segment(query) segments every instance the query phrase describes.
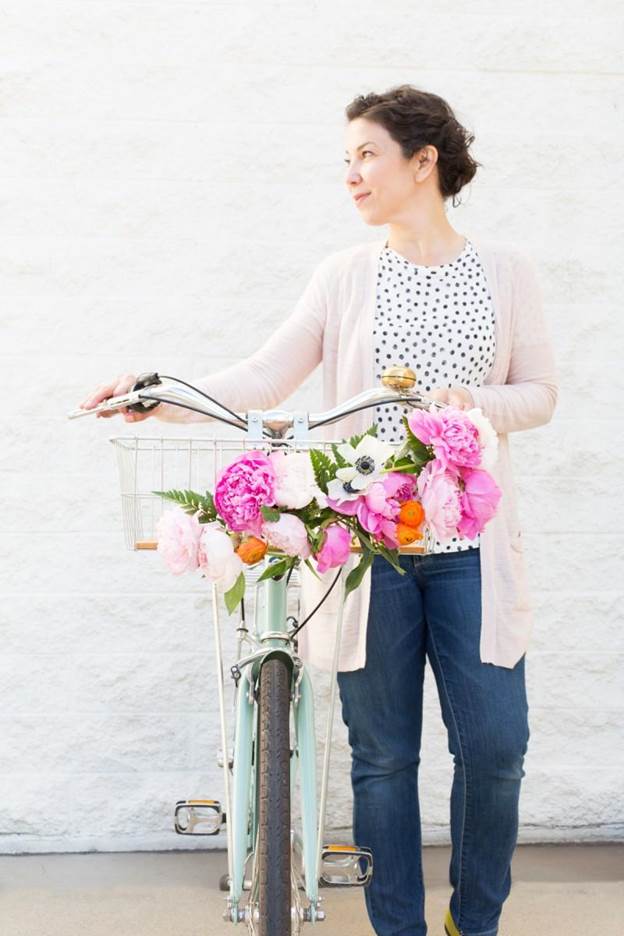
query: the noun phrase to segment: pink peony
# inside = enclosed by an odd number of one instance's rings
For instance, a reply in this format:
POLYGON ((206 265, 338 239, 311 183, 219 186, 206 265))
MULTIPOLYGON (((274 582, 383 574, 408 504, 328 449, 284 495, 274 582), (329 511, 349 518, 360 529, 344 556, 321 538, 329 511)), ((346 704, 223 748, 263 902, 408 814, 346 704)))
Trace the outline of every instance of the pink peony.
POLYGON ((416 487, 417 478, 414 474, 410 474, 398 472, 388 472, 384 478, 384 485, 394 499, 398 502, 399 508, 402 503, 413 498, 416 487))
POLYGON ((460 535, 470 538, 474 538, 494 515, 502 494, 500 489, 490 474, 485 470, 464 468, 460 473, 460 477, 464 485, 464 489, 460 495, 460 500, 462 516, 457 528, 460 535))
POLYGON ((261 451, 253 450, 242 454, 220 472, 215 486, 214 499, 216 509, 231 531, 245 531, 260 536, 263 520, 260 510, 260 506, 273 506, 275 502, 275 472, 270 458, 261 451))
POLYGON ((317 566, 317 571, 321 573, 326 571, 330 568, 343 565, 349 557, 350 553, 350 549, 351 535, 349 530, 336 523, 328 525, 325 529, 325 536, 321 548, 316 554, 317 566))
POLYGON ((305 524, 299 518, 292 514, 282 513, 278 521, 264 522, 262 529, 262 536, 273 548, 278 549, 290 556, 299 556, 307 559, 311 554, 311 550, 307 535, 305 524))
POLYGON ((233 586, 244 568, 243 562, 235 552, 233 542, 219 522, 214 522, 203 525, 199 544, 198 557, 198 564, 202 572, 209 580, 221 584, 226 592, 233 586))
POLYGON ((156 526, 157 542, 157 550, 162 556, 169 569, 173 574, 178 575, 190 570, 196 569, 198 565, 198 549, 201 527, 196 514, 190 515, 177 505, 172 509, 165 511, 159 519, 156 526))
POLYGON ((456 471, 461 467, 478 467, 481 463, 481 447, 479 443, 479 431, 472 420, 461 410, 456 407, 449 407, 439 412, 426 412, 422 410, 415 410, 408 415, 408 424, 412 432, 423 444, 433 446, 435 457, 448 469, 456 471))
POLYGON ((426 523, 440 543, 449 542, 457 533, 457 528, 461 518, 460 493, 455 475, 447 470, 441 461, 434 459, 426 464, 418 476, 417 485, 418 492, 425 514, 426 523))

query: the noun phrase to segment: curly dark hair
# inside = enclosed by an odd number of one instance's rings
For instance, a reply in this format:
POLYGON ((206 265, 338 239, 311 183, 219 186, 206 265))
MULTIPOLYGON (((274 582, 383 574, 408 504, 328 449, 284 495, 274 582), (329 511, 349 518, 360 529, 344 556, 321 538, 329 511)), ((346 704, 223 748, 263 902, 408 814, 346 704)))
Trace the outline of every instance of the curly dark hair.
POLYGON ((472 180, 480 163, 473 159, 468 150, 475 137, 458 122, 449 104, 441 96, 421 90, 409 84, 402 84, 391 88, 382 94, 371 93, 357 96, 345 109, 348 122, 360 117, 379 123, 401 147, 404 156, 407 160, 425 145, 434 145, 438 153, 437 161, 439 185, 443 199, 453 198, 452 205, 456 205, 455 198, 463 187, 472 180))

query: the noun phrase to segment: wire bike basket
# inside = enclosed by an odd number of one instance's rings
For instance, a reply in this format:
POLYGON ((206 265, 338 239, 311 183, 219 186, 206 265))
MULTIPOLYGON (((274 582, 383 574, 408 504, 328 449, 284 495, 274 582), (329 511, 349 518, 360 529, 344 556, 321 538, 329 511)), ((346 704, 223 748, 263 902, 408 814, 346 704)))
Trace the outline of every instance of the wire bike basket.
MULTIPOLYGON (((260 450, 269 453, 279 448, 295 451, 307 451, 311 448, 319 449, 333 459, 332 444, 340 444, 343 440, 308 440, 274 439, 252 440, 244 437, 230 438, 209 434, 191 438, 177 437, 145 437, 139 436, 113 437, 109 439, 115 448, 120 488, 122 522, 126 546, 130 550, 153 550, 157 548, 156 527, 159 519, 165 510, 171 508, 172 502, 153 491, 179 490, 214 491, 217 478, 222 470, 245 451, 260 450)), ((430 551, 432 540, 429 530, 425 528, 423 540, 400 548, 401 553, 425 554, 430 551)), ((352 552, 361 552, 359 541, 354 540, 351 547, 352 552)))

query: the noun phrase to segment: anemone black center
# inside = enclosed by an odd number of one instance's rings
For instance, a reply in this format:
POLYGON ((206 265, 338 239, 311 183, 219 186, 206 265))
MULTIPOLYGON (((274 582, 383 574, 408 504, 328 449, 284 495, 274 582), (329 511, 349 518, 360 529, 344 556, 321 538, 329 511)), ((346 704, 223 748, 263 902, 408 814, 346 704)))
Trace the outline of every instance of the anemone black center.
POLYGON ((355 464, 356 469, 360 474, 365 475, 373 473, 375 469, 375 465, 374 460, 369 456, 365 455, 358 458, 355 464))

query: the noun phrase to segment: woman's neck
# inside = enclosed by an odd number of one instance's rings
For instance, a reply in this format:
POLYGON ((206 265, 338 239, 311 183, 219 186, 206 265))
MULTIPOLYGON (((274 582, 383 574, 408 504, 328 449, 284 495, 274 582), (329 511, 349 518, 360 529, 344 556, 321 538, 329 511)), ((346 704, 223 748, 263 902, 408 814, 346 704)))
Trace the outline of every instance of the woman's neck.
POLYGON ((386 245, 415 264, 430 266, 435 266, 451 262, 460 255, 466 244, 465 236, 456 231, 449 225, 439 231, 433 230, 417 231, 401 226, 390 225, 386 245))

